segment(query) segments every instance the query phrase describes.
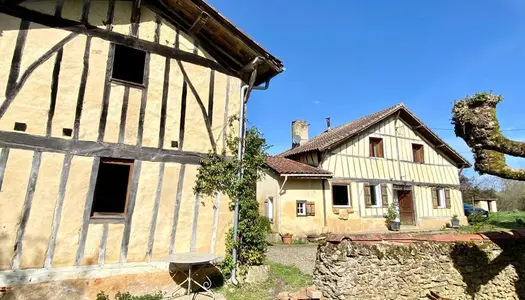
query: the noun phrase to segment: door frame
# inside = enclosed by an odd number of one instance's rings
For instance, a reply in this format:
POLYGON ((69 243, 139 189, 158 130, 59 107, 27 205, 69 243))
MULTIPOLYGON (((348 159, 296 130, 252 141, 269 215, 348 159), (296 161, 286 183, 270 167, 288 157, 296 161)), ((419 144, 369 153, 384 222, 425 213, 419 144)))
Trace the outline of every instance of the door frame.
POLYGON ((412 185, 393 185, 393 192, 394 200, 397 204, 399 211, 399 203, 398 192, 401 191, 406 191, 410 192, 410 197, 412 201, 412 210, 413 208, 412 215, 412 222, 413 222, 412 226, 418 226, 419 224, 417 216, 416 203, 415 204, 414 190, 412 185))

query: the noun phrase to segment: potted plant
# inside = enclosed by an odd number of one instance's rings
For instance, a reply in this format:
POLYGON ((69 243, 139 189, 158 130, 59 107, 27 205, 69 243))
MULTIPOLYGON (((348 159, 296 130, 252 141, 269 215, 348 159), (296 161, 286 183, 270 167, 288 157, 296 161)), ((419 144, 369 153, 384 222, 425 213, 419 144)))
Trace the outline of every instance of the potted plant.
POLYGON ((395 231, 399 231, 400 229, 400 223, 401 223, 396 209, 393 203, 388 208, 387 212, 385 216, 387 220, 389 230, 395 231))
POLYGON ((281 234, 281 237, 284 244, 290 244, 292 243, 292 239, 293 235, 292 233, 283 233, 285 234, 281 234))
POLYGON ((460 226, 460 221, 457 215, 455 213, 451 219, 451 227, 454 228, 459 228, 460 226))

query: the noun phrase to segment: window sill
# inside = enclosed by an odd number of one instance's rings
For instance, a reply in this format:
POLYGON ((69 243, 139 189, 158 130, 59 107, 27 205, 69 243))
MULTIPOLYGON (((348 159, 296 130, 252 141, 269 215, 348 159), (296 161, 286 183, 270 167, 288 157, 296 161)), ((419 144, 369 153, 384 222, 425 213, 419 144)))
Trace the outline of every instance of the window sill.
POLYGON ((373 205, 371 206, 366 206, 366 208, 385 208, 383 206, 373 205))
POLYGON ((101 224, 112 223, 110 224, 119 223, 124 223, 125 221, 125 216, 121 215, 107 215, 103 216, 97 215, 99 216, 92 216, 90 219, 89 223, 92 224, 101 224))
POLYGON ((110 81, 112 83, 123 85, 135 88, 144 89, 145 87, 145 85, 144 84, 140 84, 124 80, 113 78, 111 78, 110 81))

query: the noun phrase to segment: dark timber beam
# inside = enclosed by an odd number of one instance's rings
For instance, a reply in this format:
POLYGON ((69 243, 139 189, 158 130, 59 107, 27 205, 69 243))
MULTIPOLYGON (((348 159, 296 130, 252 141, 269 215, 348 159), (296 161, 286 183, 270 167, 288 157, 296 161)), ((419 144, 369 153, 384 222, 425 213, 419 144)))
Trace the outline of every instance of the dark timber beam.
POLYGON ((68 139, 30 135, 24 133, 0 131, 0 147, 23 149, 37 151, 63 153, 70 153, 74 155, 93 157, 107 157, 133 159, 145 161, 164 162, 173 162, 187 164, 199 164, 201 158, 206 157, 205 153, 194 152, 175 150, 170 150, 146 147, 139 147, 132 145, 87 141, 75 141, 68 139))
POLYGON ((206 23, 209 17, 209 15, 205 12, 201 12, 201 13, 197 19, 192 25, 189 30, 190 33, 193 34, 193 35, 198 33, 203 27, 206 23))
POLYGON ((90 25, 79 22, 48 15, 19 6, 10 4, 11 5, 0 5, 0 12, 16 17, 50 27, 69 31, 103 39, 115 43, 156 54, 186 62, 216 70, 232 76, 239 76, 216 62, 197 55, 170 47, 147 41, 138 39, 134 37, 112 32, 90 25))

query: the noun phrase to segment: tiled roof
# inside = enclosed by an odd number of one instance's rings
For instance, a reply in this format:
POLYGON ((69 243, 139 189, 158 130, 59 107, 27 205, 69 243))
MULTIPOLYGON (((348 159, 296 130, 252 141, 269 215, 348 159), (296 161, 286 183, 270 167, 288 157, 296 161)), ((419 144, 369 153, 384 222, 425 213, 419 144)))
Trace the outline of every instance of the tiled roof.
POLYGON ((309 175, 318 175, 324 177, 330 177, 332 176, 331 172, 321 169, 310 166, 306 164, 282 157, 272 156, 268 156, 266 162, 266 164, 272 169, 281 174, 309 175))
POLYGON ((303 144, 294 148, 288 150, 278 155, 286 157, 296 154, 317 150, 322 151, 328 148, 335 143, 343 140, 378 122, 391 114, 404 105, 401 103, 386 109, 366 116, 342 125, 331 129, 314 137, 303 144))
POLYGON ((471 167, 470 163, 441 139, 417 118, 413 113, 409 111, 402 102, 391 107, 339 126, 324 132, 314 137, 303 144, 288 150, 277 156, 288 157, 298 154, 313 151, 324 151, 332 147, 333 145, 343 141, 361 132, 398 112, 400 113, 400 117, 408 123, 417 132, 434 144, 441 147, 441 151, 455 162, 458 167, 471 167))

